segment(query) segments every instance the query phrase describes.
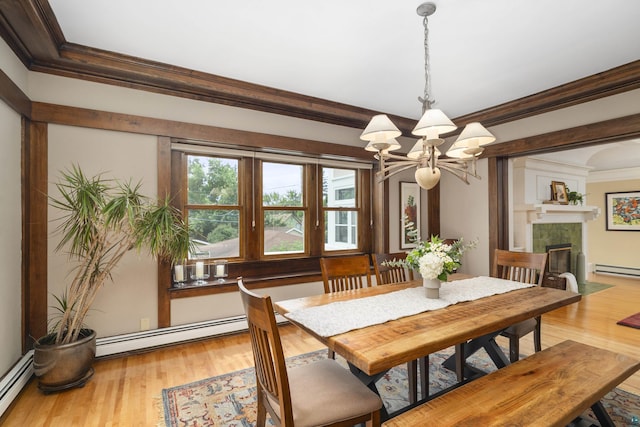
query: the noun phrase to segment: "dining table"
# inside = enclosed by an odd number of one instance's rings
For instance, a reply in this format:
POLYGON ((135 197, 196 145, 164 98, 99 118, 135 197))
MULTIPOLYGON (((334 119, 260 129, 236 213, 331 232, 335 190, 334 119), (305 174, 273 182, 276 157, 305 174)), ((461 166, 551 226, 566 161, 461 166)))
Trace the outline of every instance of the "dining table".
MULTIPOLYGON (((495 343, 494 338, 503 330, 516 323, 539 316, 561 307, 578 302, 581 298, 580 294, 558 289, 529 285, 520 286, 513 281, 514 289, 469 300, 445 304, 440 308, 437 301, 428 301, 420 279, 408 282, 315 295, 273 302, 276 311, 306 332, 313 336, 347 361, 352 372, 375 391, 375 381, 392 368, 453 346, 466 350, 456 358, 459 367, 464 364, 464 359, 479 348, 485 348, 499 369, 509 363, 508 359, 495 343), (412 292, 411 299, 407 304, 424 303, 429 307, 437 307, 403 316, 394 314, 390 320, 376 320, 369 322, 370 317, 384 316, 385 311, 394 311, 398 304, 394 299, 403 292, 412 292), (321 315, 315 322, 305 322, 305 314, 321 315), (366 326, 348 326, 350 321, 366 326), (374 306, 391 304, 379 310, 374 306), (334 327, 333 334, 331 327, 325 328, 324 323, 334 327)), ((447 292, 456 292, 456 286, 474 289, 482 287, 488 283, 500 285, 510 281, 485 277, 473 277, 447 283, 447 292)))

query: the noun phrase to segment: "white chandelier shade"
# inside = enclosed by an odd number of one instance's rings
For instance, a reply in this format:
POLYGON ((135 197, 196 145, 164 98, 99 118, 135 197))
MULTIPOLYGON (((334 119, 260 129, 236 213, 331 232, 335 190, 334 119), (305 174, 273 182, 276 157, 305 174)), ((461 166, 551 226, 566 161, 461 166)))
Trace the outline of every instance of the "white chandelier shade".
POLYGON ((491 143, 494 142, 496 138, 483 126, 478 122, 472 122, 467 125, 454 143, 447 152, 447 157, 464 158, 479 155, 483 150, 478 148, 491 143))
POLYGON ((418 15, 423 16, 425 55, 425 87, 424 96, 418 99, 422 102, 423 114, 411 134, 421 137, 405 156, 390 153, 401 148, 397 139, 402 133, 385 114, 374 115, 359 138, 369 142, 364 150, 376 152, 375 158, 379 159, 379 169, 376 174, 380 180, 384 180, 395 174, 413 167, 416 167, 415 180, 423 189, 430 189, 437 185, 441 176, 441 169, 451 173, 468 184, 468 175, 480 179, 476 172, 476 159, 483 151, 483 146, 494 142, 496 138, 483 126, 477 122, 468 123, 459 136, 446 153, 447 158, 440 158, 442 152, 437 148, 445 142, 441 135, 455 131, 457 127, 441 110, 431 108, 432 102, 429 91, 428 17, 436 11, 435 4, 428 2, 420 5, 417 10, 418 15))

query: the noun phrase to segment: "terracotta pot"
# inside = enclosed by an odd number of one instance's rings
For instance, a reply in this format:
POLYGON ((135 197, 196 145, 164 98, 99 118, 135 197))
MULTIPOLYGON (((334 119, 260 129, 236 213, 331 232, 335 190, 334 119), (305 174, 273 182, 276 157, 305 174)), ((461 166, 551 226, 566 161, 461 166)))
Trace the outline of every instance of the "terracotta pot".
POLYGON ((96 350, 96 332, 89 329, 83 329, 79 340, 68 344, 52 344, 53 340, 52 335, 48 335, 36 341, 34 345, 34 356, 33 363, 35 374, 39 382, 38 388, 45 392, 54 392, 76 387, 82 387, 90 379, 94 372, 92 366, 96 350))

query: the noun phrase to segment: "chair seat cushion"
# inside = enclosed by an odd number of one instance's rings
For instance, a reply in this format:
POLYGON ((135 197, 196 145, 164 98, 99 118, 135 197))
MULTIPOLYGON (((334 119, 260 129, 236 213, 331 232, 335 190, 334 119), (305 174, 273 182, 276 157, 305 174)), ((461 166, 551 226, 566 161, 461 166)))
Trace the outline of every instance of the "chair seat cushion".
MULTIPOLYGON (((369 389, 348 370, 340 366, 335 360, 323 360, 310 364, 288 369, 288 373, 295 426, 313 426, 324 425, 371 413, 381 408, 382 404, 381 398, 369 389)), ((279 410, 277 403, 270 399, 274 409, 279 410)))
POLYGON ((503 334, 508 336, 512 335, 521 337, 535 330, 537 323, 536 318, 532 318, 515 324, 506 329, 503 334))

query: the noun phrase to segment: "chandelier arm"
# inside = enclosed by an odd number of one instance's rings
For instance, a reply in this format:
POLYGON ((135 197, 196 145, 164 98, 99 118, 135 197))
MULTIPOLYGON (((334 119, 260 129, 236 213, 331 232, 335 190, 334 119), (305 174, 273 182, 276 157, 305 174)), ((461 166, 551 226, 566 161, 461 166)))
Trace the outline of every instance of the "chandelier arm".
POLYGON ((385 160, 389 160, 389 159, 401 161, 414 161, 412 160, 408 160, 408 158, 406 156, 402 156, 390 153, 385 153, 379 156, 385 160))
POLYGON ((377 172, 378 174, 382 173, 386 176, 390 176, 397 173, 408 169, 416 166, 419 164, 415 161, 411 160, 409 161, 395 162, 388 165, 384 167, 377 172))
MULTIPOLYGON (((458 178, 467 184, 469 184, 467 177, 470 175, 467 170, 460 168, 454 168, 450 166, 452 165, 447 164, 443 164, 439 166, 439 168, 445 170, 458 178)), ((475 176, 474 177, 479 179, 479 177, 475 176)))
POLYGON ((446 159, 439 159, 438 163, 444 168, 447 168, 461 170, 466 170, 467 174, 481 180, 481 177, 477 173, 476 162, 476 158, 468 159, 453 159, 450 158, 446 159))
POLYGON ((468 166, 469 161, 464 163, 466 164, 446 163, 440 164, 440 168, 445 170, 455 175, 466 183, 468 184, 467 176, 471 176, 481 181, 481 176, 477 174, 475 166, 475 162, 471 162, 472 164, 471 170, 468 166))

